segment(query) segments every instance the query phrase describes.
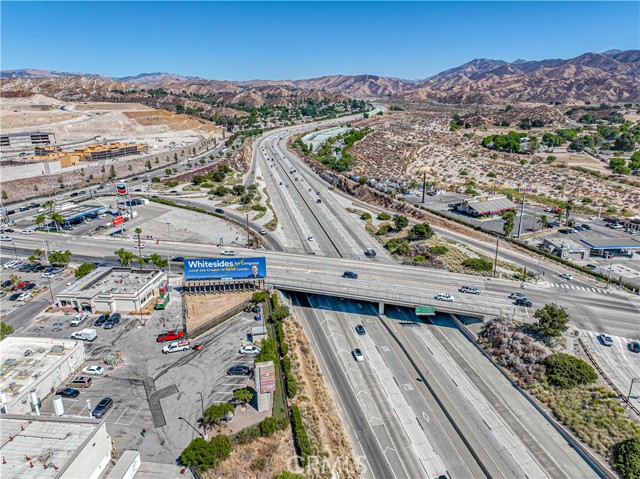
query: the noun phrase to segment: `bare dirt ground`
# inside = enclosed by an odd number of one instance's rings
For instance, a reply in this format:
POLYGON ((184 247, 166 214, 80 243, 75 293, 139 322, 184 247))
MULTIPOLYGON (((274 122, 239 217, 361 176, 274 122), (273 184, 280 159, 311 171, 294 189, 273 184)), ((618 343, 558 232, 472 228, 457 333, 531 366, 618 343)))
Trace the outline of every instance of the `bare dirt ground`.
POLYGON ((291 431, 288 429, 284 431, 279 431, 270 438, 260 438, 248 444, 234 446, 231 456, 218 467, 203 475, 205 479, 223 478, 228 479, 273 479, 274 475, 283 471, 295 469, 295 453, 291 437, 291 431))
POLYGON ((185 299, 188 312, 187 330, 192 330, 196 328, 246 301, 250 298, 252 293, 248 292, 238 292, 236 293, 231 293, 215 295, 186 295, 185 299))
MULTIPOLYGON (((512 154, 486 149, 481 144, 483 137, 495 133, 506 133, 517 128, 513 125, 507 128, 498 128, 484 124, 469 128, 462 128, 454 132, 448 130, 455 110, 432 109, 426 109, 402 112, 393 112, 369 120, 369 125, 375 130, 349 150, 358 160, 354 173, 369 177, 379 176, 422 183, 422 171, 427 171, 427 180, 450 190, 462 192, 470 186, 479 191, 492 192, 495 183, 498 188, 516 189, 522 185, 530 186, 536 194, 565 201, 571 198, 578 202, 585 198, 590 198, 595 206, 612 206, 621 211, 630 213, 640 209, 640 189, 574 170, 571 166, 579 166, 609 174, 606 164, 584 153, 568 153, 565 147, 532 155, 512 154), (550 154, 558 159, 550 163, 546 161, 550 154)), ((559 124, 553 114, 549 114, 550 127, 534 129, 530 132, 540 139, 543 133, 568 125, 559 124)), ((535 118, 535 113, 530 112, 530 117, 535 118)), ((527 114, 521 111, 520 116, 527 114)))

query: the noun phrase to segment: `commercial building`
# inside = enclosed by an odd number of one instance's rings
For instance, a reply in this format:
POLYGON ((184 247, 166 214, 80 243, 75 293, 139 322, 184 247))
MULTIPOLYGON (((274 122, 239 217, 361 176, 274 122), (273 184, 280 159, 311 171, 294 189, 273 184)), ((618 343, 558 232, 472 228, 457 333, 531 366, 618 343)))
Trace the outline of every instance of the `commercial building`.
POLYGON ((49 145, 55 143, 55 133, 39 132, 26 132, 24 133, 13 133, 0 135, 0 147, 5 148, 26 148, 38 145, 49 145))
POLYGON ((0 384, 0 412, 6 414, 29 414, 36 410, 31 393, 35 390, 35 399, 40 400, 55 391, 85 360, 84 343, 66 339, 37 338, 9 336, 0 342, 0 358, 2 358, 2 378, 0 384))
POLYGON ((479 217, 494 216, 506 211, 515 210, 517 206, 504 195, 488 195, 486 196, 477 196, 472 199, 462 201, 462 202, 451 204, 449 206, 454 208, 458 211, 468 214, 475 217, 479 217))
MULTIPOLYGON (((83 156, 75 153, 56 151, 58 152, 52 152, 29 157, 24 160, 26 161, 47 162, 51 162, 55 161, 59 162, 60 167, 64 168, 77 165, 83 160, 83 156)), ((40 149, 41 154, 46 149, 40 149)))
POLYGON ((41 479, 96 479, 102 475, 111 460, 112 441, 106 429, 106 423, 96 419, 14 415, 0 416, 0 427, 3 436, 0 447, 0 454, 4 458, 0 467, 0 476, 4 479, 16 479, 30 477, 41 479))
POLYGON ((581 239, 580 241, 591 249, 590 255, 595 256, 625 256, 634 259, 640 257, 640 240, 626 237, 628 238, 615 238, 611 239, 607 238, 589 239, 581 239))
POLYGON ((95 313, 96 311, 128 313, 132 311, 140 311, 158 294, 158 289, 166 283, 166 275, 164 271, 126 268, 122 267, 98 267, 89 274, 73 283, 56 296, 56 303, 61 306, 70 306, 79 311, 85 311, 95 313))
POLYGON ((560 257, 567 258, 573 257, 574 258, 586 259, 590 257, 590 249, 570 239, 560 238, 545 238, 543 243, 542 248, 560 257))
POLYGON ((109 159, 118 157, 142 154, 148 152, 148 145, 144 144, 123 143, 115 142, 110 144, 100 145, 91 145, 85 148, 76 149, 74 153, 82 156, 85 161, 96 161, 109 159))

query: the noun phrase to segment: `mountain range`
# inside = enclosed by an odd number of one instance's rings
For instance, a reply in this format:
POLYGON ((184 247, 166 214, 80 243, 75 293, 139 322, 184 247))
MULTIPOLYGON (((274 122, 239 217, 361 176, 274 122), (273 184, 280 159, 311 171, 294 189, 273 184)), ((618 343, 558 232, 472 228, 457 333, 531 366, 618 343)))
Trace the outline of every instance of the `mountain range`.
POLYGON ((373 75, 335 75, 309 79, 276 81, 268 80, 236 81, 215 80, 157 72, 117 78, 89 74, 30 69, 2 71, 1 96, 26 96, 37 92, 65 100, 107 100, 114 98, 142 96, 147 89, 162 89, 168 93, 187 92, 202 96, 215 95, 222 102, 256 106, 282 103, 293 97, 305 97, 314 91, 317 100, 333 96, 334 101, 346 96, 358 98, 382 98, 400 101, 425 101, 453 104, 498 104, 508 102, 559 103, 589 103, 614 102, 635 103, 640 100, 640 50, 611 50, 601 53, 587 53, 571 59, 550 59, 538 61, 517 60, 512 62, 480 58, 421 80, 409 80, 373 75))

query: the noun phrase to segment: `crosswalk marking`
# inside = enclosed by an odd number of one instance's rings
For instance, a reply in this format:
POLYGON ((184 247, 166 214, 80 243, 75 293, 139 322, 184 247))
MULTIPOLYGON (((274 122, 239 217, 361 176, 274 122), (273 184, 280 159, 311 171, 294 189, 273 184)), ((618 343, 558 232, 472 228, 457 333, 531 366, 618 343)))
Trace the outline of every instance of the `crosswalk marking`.
POLYGON ((584 286, 568 285, 565 283, 551 283, 551 286, 562 289, 570 289, 582 291, 589 292, 604 294, 611 294, 610 292, 601 288, 584 286))

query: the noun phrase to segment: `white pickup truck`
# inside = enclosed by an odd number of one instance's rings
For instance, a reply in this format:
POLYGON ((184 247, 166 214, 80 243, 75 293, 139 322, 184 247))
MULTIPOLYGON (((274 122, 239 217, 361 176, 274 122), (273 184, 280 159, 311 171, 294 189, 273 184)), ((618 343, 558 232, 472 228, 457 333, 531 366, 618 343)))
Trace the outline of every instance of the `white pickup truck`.
POLYGON ((181 351, 190 350, 190 343, 187 339, 186 341, 174 342, 168 344, 163 347, 162 352, 164 354, 181 351))

